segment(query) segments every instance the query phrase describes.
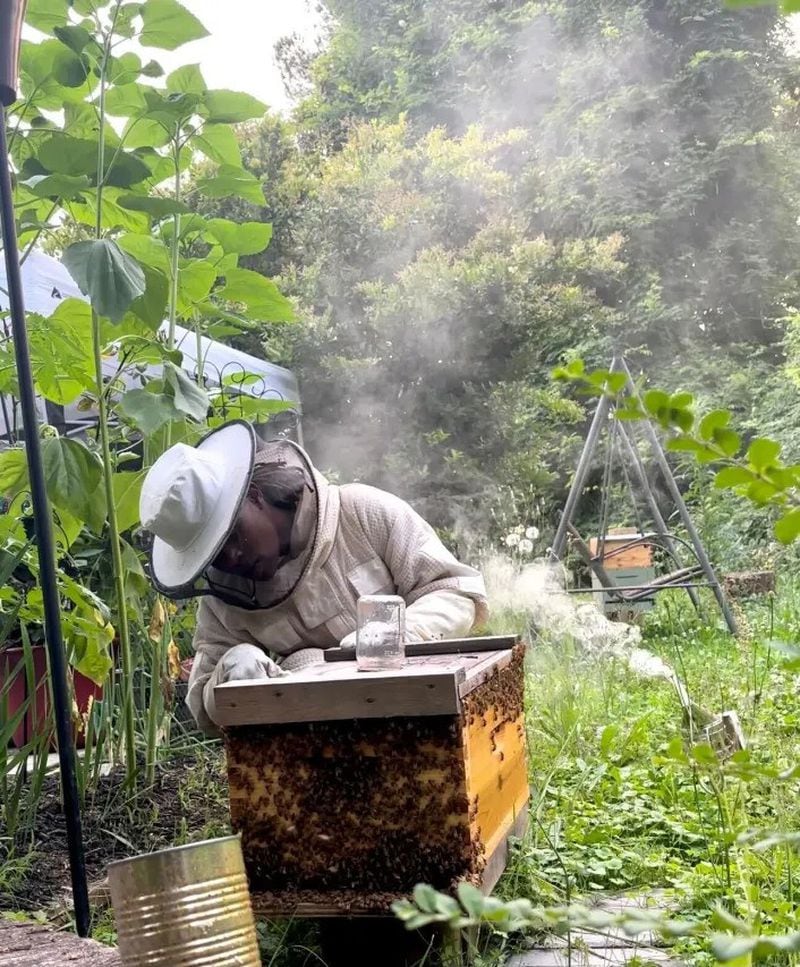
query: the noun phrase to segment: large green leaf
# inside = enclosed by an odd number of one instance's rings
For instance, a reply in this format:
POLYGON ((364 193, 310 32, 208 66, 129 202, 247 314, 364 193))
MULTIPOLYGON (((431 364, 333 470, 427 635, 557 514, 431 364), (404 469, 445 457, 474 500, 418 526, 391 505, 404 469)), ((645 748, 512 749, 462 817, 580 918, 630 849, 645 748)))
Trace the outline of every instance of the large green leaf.
POLYGON ((113 87, 106 93, 105 106, 106 113, 114 117, 128 117, 142 115, 147 111, 147 103, 145 96, 149 90, 147 86, 134 82, 130 82, 113 87))
POLYGON ((204 301, 208 296, 217 277, 216 267, 210 261, 202 260, 196 260, 186 263, 180 270, 178 278, 178 310, 184 316, 188 314, 196 303, 204 301))
POLYGON ((281 294, 274 282, 251 270, 237 268, 228 271, 226 275, 226 283, 222 290, 218 293, 221 299, 241 304, 246 307, 249 315, 263 321, 278 322, 287 322, 296 320, 294 310, 288 299, 281 294))
POLYGON ((726 410, 714 410, 703 417, 699 425, 699 431, 704 440, 712 440, 715 431, 728 426, 731 418, 731 413, 726 410))
POLYGON ((176 0, 147 0, 141 7, 143 28, 138 40, 142 46, 169 50, 173 50, 190 41, 208 36, 208 32, 199 20, 176 0))
POLYGON ((95 518, 98 500, 97 492, 102 478, 102 466, 97 456, 79 441, 65 437, 54 437, 42 441, 42 459, 48 495, 55 506, 63 509, 83 520, 89 522, 95 518))
POLYGON ((26 455, 23 448, 14 448, 0 451, 0 494, 8 498, 14 496, 27 486, 28 478, 28 471, 26 455))
POLYGON ((775 536, 781 543, 788 544, 796 540, 800 534, 800 508, 795 508, 787 513, 777 520, 774 527, 775 536))
POLYGON ((55 28, 66 24, 68 19, 68 0, 28 0, 25 15, 26 24, 48 34, 52 34, 55 28))
POLYGON ((207 221, 208 230, 219 243, 225 253, 234 253, 240 255, 251 255, 261 253, 268 245, 272 236, 272 225, 268 223, 252 222, 237 223, 231 220, 219 218, 214 218, 207 221))
POLYGON ((82 54, 88 46, 95 49, 89 53, 94 56, 98 53, 101 53, 101 49, 91 33, 82 26, 71 24, 62 26, 58 26, 54 28, 54 34, 64 45, 78 55, 82 54))
POLYGON ((198 64, 190 64, 181 67, 169 74, 166 80, 166 89, 170 94, 181 93, 188 93, 202 96, 208 89, 198 64))
POLYGON ((95 380, 90 307, 80 299, 69 298, 60 303, 53 314, 48 319, 29 313, 28 320, 32 366, 37 387, 44 398, 61 405, 72 403, 86 390, 95 388, 95 380))
POLYGON ((97 142, 89 139, 73 137, 63 132, 57 132, 46 139, 39 148, 36 158, 46 171, 72 176, 96 176, 98 153, 97 142))
POLYGON ((746 467, 733 466, 722 468, 716 475, 714 482, 716 487, 720 489, 731 488, 752 483, 754 479, 754 472, 746 467))
POLYGON ((20 59, 20 77, 23 96, 29 100, 29 109, 40 110, 60 110, 68 103, 83 102, 86 96, 96 87, 97 79, 88 69, 82 58, 77 55, 58 40, 54 39, 37 44, 23 41, 20 59))
POLYGON ((123 131, 123 136, 127 145, 132 148, 150 147, 157 148, 165 146, 170 140, 171 136, 170 130, 158 121, 147 117, 133 117, 126 125, 123 131))
POLYGON ((215 400, 215 411, 224 412, 226 421, 236 418, 243 419, 253 423, 265 422, 271 417, 279 413, 295 408, 297 404, 292 401, 273 398, 260 398, 244 393, 232 395, 229 389, 226 393, 220 393, 215 400))
POLYGON ((110 85, 125 85, 134 83, 142 73, 142 61, 134 52, 127 52, 117 57, 110 57, 107 72, 107 80, 110 85))
POLYGON ((146 471, 137 471, 135 472, 119 472, 114 474, 112 480, 117 517, 117 521, 120 531, 126 531, 139 523, 139 496, 146 471))
POLYGON ((781 443, 767 438, 757 438, 752 441, 748 447, 747 456, 749 463, 758 470, 763 470, 773 465, 778 458, 781 448, 781 443))
MULTIPOLYGON (((117 199, 126 192, 109 186, 103 193, 100 215, 101 228, 111 233, 125 231, 137 234, 147 232, 150 226, 148 216, 144 213, 132 211, 121 207, 117 199)), ((97 218, 97 204, 96 193, 88 193, 84 202, 73 201, 66 204, 70 215, 79 223, 88 226, 94 234, 97 218)))
POLYGON ((133 301, 144 293, 146 288, 144 272, 139 264, 110 238, 91 241, 73 243, 65 250, 62 261, 83 293, 89 297, 93 308, 101 316, 107 317, 114 322, 121 320, 133 301))
POLYGON ((144 389, 134 389, 123 394, 119 401, 117 408, 123 415, 146 435, 150 435, 164 425, 178 419, 182 416, 176 408, 172 397, 164 394, 156 394, 144 389))
POLYGON ((227 164, 223 164, 215 175, 198 179, 196 188, 210 198, 237 197, 257 205, 266 204, 262 186, 258 178, 243 169, 227 164))
POLYGON ((187 373, 167 360, 164 365, 164 372, 165 388, 169 387, 173 395, 175 407, 181 413, 199 422, 205 421, 210 406, 209 397, 205 390, 189 377, 187 373))
MULTIPOLYGON (((64 129, 69 132, 71 136, 96 142, 98 131, 98 120, 96 108, 93 104, 82 102, 80 103, 70 103, 64 106, 64 129)), ((119 137, 108 121, 105 126, 105 141, 107 149, 117 147, 119 143, 119 137)), ((92 173, 97 169, 94 167, 92 173)))
POLYGON ((136 259, 141 265, 155 269, 166 275, 170 275, 170 257, 169 252, 165 245, 159 240, 150 235, 131 233, 120 237, 118 241, 120 248, 136 259))
POLYGON ((102 600, 85 587, 62 572, 60 576, 61 589, 75 606, 63 613, 64 640, 68 650, 70 665, 97 684, 103 684, 113 664, 110 655, 110 648, 115 636, 115 628, 110 624, 108 609, 102 600))
POLYGON ((147 116, 165 126, 169 131, 174 133, 181 126, 195 113, 199 102, 199 96, 191 93, 176 93, 165 96, 159 91, 152 88, 147 91, 145 98, 147 106, 147 116))
POLYGON ((108 161, 105 170, 104 183, 108 186, 127 189, 142 182, 150 177, 152 173, 150 168, 140 157, 130 152, 124 152, 116 151, 108 161))
POLYGON ((51 174, 53 175, 35 175, 21 183, 36 196, 53 200, 60 198, 67 200, 79 197, 90 187, 90 179, 85 175, 51 174))
POLYGON ((242 163, 240 146, 234 130, 227 125, 205 123, 201 130, 192 140, 192 145, 212 161, 218 164, 241 167, 242 163))
POLYGON ((175 199, 166 196, 122 195, 119 200, 119 204, 126 209, 145 212, 155 219, 159 219, 176 214, 188 214, 192 211, 186 204, 175 199))
POLYGON ((203 98, 203 113, 209 123, 236 123, 263 117, 267 111, 267 106, 262 102, 249 94, 225 90, 211 90, 206 92, 203 98))
POLYGON ((119 7, 115 24, 116 33, 123 37, 130 38, 134 37, 137 30, 136 19, 140 16, 141 4, 135 2, 133 3, 124 3, 119 7))
POLYGON ((145 277, 145 293, 131 303, 130 312, 154 330, 160 326, 166 314, 169 295, 169 282, 168 277, 158 270, 145 265, 142 267, 145 277))

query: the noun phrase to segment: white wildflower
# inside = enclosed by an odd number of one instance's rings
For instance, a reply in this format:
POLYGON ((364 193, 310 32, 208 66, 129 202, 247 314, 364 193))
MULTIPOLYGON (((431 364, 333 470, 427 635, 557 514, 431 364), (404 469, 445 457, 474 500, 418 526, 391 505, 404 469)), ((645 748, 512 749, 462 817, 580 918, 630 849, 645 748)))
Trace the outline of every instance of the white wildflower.
POLYGON ((519 551, 524 554, 530 554, 533 550, 533 542, 527 538, 523 538, 519 543, 519 551))
POLYGON ((520 538, 517 533, 511 532, 506 536, 505 541, 506 545, 510 547, 516 547, 520 542, 520 538))
POLYGON ((539 538, 540 534, 539 530, 536 526, 531 526, 526 529, 525 533, 525 537, 529 540, 534 541, 539 538))

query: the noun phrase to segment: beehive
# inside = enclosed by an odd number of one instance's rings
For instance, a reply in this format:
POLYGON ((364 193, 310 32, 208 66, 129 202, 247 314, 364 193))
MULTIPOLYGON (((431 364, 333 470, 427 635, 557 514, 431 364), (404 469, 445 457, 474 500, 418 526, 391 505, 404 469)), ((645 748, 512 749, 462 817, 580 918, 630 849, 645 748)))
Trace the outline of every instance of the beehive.
MULTIPOLYGON (((643 540, 649 535, 644 535, 633 528, 610 528, 604 539, 603 546, 602 562, 606 570, 623 570, 649 568, 653 562, 652 545, 643 540)), ((600 542, 596 537, 589 540, 589 548, 592 556, 597 557, 600 547, 600 542)))
POLYGON ((359 674, 354 662, 323 663, 286 679, 221 685, 214 692, 225 729, 232 825, 240 833, 255 907, 261 913, 301 915, 384 912, 392 900, 408 894, 419 881, 447 890, 464 878, 490 890, 505 866, 508 837, 522 833, 527 815, 528 784, 523 709, 523 645, 503 650, 409 658, 403 670, 359 674))

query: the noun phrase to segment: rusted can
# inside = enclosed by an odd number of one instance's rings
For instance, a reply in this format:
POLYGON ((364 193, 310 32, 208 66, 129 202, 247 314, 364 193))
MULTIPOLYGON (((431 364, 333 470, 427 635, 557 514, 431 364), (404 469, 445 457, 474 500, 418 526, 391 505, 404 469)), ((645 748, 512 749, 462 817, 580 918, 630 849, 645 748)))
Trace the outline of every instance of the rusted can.
POLYGON ((117 926, 119 950, 123 967, 259 967, 261 962, 239 836, 231 836, 182 846, 115 862, 109 865, 109 883, 117 926))

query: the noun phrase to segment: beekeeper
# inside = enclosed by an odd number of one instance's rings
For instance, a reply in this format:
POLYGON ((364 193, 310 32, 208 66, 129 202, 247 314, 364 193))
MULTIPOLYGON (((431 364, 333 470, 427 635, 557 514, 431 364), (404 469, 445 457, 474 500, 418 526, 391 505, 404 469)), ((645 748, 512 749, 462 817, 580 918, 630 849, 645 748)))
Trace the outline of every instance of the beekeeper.
POLYGON ((151 577, 158 591, 174 599, 200 595, 194 644, 195 654, 186 701, 198 725, 209 734, 217 733, 214 687, 224 681, 278 677, 323 660, 324 648, 354 645, 357 599, 366 594, 399 594, 406 602, 407 641, 462 636, 486 618, 485 588, 479 572, 455 560, 430 527, 406 502, 391 494, 363 484, 332 485, 315 469, 302 448, 288 441, 260 442, 249 424, 237 420, 212 431, 195 447, 179 443, 167 450, 149 470, 140 493, 141 525, 152 533, 151 577))

